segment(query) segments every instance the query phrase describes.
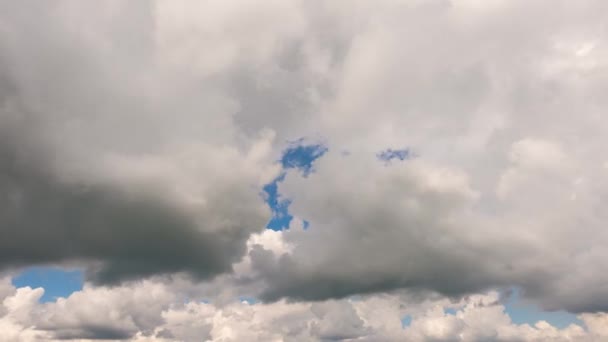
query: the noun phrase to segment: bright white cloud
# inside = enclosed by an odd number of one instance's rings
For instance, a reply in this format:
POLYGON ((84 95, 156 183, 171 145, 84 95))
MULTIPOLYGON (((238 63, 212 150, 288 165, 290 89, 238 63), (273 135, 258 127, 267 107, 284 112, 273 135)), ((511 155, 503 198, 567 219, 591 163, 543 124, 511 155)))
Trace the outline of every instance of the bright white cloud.
POLYGON ((127 339, 138 341, 275 341, 323 341, 330 340, 395 341, 407 340, 426 341, 598 341, 608 337, 605 327, 608 319, 605 314, 583 314, 579 316, 584 325, 573 324, 563 329, 557 328, 544 321, 520 325, 512 323, 496 292, 470 296, 456 303, 444 298, 427 299, 421 302, 419 298, 405 294, 382 295, 314 303, 287 303, 282 301, 270 304, 234 302, 224 306, 192 301, 179 303, 179 296, 161 283, 145 282, 135 285, 110 289, 86 288, 54 303, 39 304, 38 300, 43 293, 43 289, 20 288, 3 299, 4 314, 0 319, 3 335, 9 341, 54 341, 76 337, 83 341, 90 341, 86 338, 127 339), (411 325, 403 327, 400 318, 406 315, 412 316, 411 325), (454 308, 454 313, 445 312, 449 308, 454 308))

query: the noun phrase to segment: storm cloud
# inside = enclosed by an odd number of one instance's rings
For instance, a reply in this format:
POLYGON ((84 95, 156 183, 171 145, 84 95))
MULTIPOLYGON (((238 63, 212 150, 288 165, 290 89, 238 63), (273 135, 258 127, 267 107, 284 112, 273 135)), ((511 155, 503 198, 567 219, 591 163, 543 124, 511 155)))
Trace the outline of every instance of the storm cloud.
MULTIPOLYGON (((57 30, 69 35, 69 23, 47 17, 45 10, 68 10, 77 3, 67 2, 51 8, 31 2, 29 6, 17 6, 14 10, 8 2, 1 5, 14 16, 3 18, 5 28, 0 35, 3 42, 0 111, 0 230, 3 236, 0 248, 0 265, 5 269, 36 264, 58 264, 73 262, 86 266, 88 279, 97 283, 113 283, 161 274, 186 272, 202 280, 231 270, 232 264, 242 258, 249 235, 264 228, 270 213, 259 191, 266 177, 272 177, 275 167, 267 155, 272 133, 257 135, 245 148, 216 146, 218 140, 207 133, 214 130, 211 115, 202 119, 201 139, 188 139, 188 134, 194 134, 190 125, 184 125, 183 119, 189 115, 187 106, 173 109, 165 125, 152 118, 159 108, 150 109, 142 101, 143 91, 134 98, 119 88, 127 75, 107 74, 102 81, 99 77, 114 64, 91 64, 99 51, 87 51, 85 45, 95 43, 82 32, 72 32, 74 41, 61 34, 52 35, 50 31, 57 30)), ((114 61, 124 67, 133 62, 130 46, 122 46, 115 50, 114 61)), ((134 11, 149 8, 140 4, 126 7, 134 11)), ((128 25, 115 30, 135 34, 128 25)), ((124 24, 131 21, 131 16, 125 13, 124 24)), ((139 72, 130 69, 130 77, 139 72)), ((160 101, 173 101, 164 96, 160 101)))
MULTIPOLYGON (((19 140, 9 140, 12 135, 27 135, 26 129, 20 131, 18 127, 3 127, 0 155, 1 231, 6 238, 0 242, 0 263, 4 268, 34 264, 50 264, 68 261, 101 262, 100 266, 91 268, 90 279, 102 283, 114 283, 121 280, 135 279, 157 274, 187 271, 202 279, 230 270, 233 262, 237 261, 244 252, 245 244, 250 232, 260 230, 268 216, 262 205, 252 207, 251 211, 244 221, 237 218, 248 214, 231 215, 232 221, 223 225, 222 229, 205 227, 205 217, 199 218, 166 198, 146 188, 125 189, 116 184, 73 182, 60 179, 51 171, 51 167, 45 160, 44 151, 19 140)), ((233 201, 244 200, 235 193, 232 198, 228 195, 224 200, 233 201)))

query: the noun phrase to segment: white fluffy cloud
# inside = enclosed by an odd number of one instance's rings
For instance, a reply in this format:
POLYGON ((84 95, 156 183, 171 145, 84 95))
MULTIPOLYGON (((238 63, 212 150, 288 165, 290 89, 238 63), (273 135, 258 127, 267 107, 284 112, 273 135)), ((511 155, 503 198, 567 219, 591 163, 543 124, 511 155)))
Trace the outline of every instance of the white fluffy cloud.
POLYGON ((315 303, 287 303, 282 301, 270 304, 235 302, 220 307, 210 303, 192 301, 180 302, 177 294, 161 283, 145 282, 139 284, 114 288, 86 288, 54 303, 39 304, 38 300, 43 293, 44 289, 18 288, 2 299, 4 313, 0 318, 4 339, 8 341, 55 341, 69 339, 90 340, 179 341, 333 341, 337 340, 386 341, 577 341, 600 341, 608 336, 605 328, 608 321, 606 314, 583 314, 579 316, 583 325, 573 324, 565 328, 557 328, 544 321, 520 325, 512 323, 496 292, 470 296, 458 302, 439 297, 424 300, 407 294, 380 295, 315 303), (408 326, 402 326, 401 318, 408 314, 412 319, 408 326), (454 312, 446 312, 449 307, 454 312))

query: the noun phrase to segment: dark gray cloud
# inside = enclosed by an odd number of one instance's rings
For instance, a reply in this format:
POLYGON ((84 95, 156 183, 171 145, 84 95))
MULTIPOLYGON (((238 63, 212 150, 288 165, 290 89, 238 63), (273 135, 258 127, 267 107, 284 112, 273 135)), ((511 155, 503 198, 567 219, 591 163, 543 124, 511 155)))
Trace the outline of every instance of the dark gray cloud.
POLYGON ((86 339, 97 340, 124 340, 132 337, 132 332, 115 329, 111 327, 95 326, 88 326, 81 326, 72 330, 68 329, 63 330, 55 335, 55 339, 62 340, 86 339))
POLYGON ((229 270, 232 264, 244 253, 245 245, 250 230, 255 228, 235 226, 228 229, 214 231, 200 227, 194 217, 160 196, 148 194, 144 190, 128 192, 112 184, 100 184, 72 183, 60 180, 50 171, 50 166, 44 162, 43 152, 19 140, 11 140, 11 135, 27 135, 27 131, 12 126, 9 133, 3 126, 0 145, 0 234, 6 238, 0 239, 0 266, 5 267, 68 261, 98 261, 102 263, 99 269, 89 269, 89 278, 100 283, 112 283, 127 279, 135 279, 160 273, 187 271, 202 279, 229 270))
POLYGON ((233 104, 194 77, 186 76, 169 67, 157 67, 155 4, 144 1, 93 6, 75 1, 62 1, 52 4, 29 1, 18 5, 0 1, 0 208, 0 268, 5 269, 36 264, 76 262, 86 267, 87 279, 100 284, 111 284, 161 274, 185 272, 200 280, 228 271, 244 255, 249 235, 264 228, 270 212, 258 192, 265 177, 273 177, 272 161, 266 164, 266 138, 237 144, 231 130, 233 104))

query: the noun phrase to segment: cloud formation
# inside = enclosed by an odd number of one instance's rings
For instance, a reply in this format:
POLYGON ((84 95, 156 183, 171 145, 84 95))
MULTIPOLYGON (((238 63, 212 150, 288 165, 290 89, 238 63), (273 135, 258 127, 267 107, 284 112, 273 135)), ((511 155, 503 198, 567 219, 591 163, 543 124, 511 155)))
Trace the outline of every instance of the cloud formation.
POLYGON ((599 341, 608 336, 605 314, 582 314, 582 325, 573 324, 561 329, 542 321, 531 324, 514 324, 506 313, 497 292, 471 296, 455 303, 442 297, 422 301, 406 294, 370 296, 355 300, 336 300, 314 303, 294 303, 278 302, 271 304, 236 302, 223 306, 193 301, 178 303, 175 292, 160 283, 144 282, 140 284, 113 288, 86 288, 54 303, 38 304, 37 300, 43 293, 44 289, 12 288, 4 295, 0 325, 3 329, 3 338, 8 341, 56 341, 70 339, 89 340, 180 341, 320 341, 404 341, 599 341), (400 317, 411 316, 410 324, 404 327, 400 317))
POLYGON ((0 287, 4 299, 0 323, 19 340, 51 339, 220 340, 465 340, 532 341, 601 339, 608 302, 608 239, 605 204, 608 196, 605 111, 607 3, 599 0, 563 1, 388 0, 376 1, 213 1, 202 3, 169 0, 89 3, 64 0, 0 2, 0 270, 11 271, 28 265, 76 265, 86 272, 86 289, 56 303, 38 304, 42 289, 0 287), (504 313, 496 292, 516 286, 525 299, 546 309, 579 313, 584 325, 560 329, 544 324, 516 325, 504 313), (265 230, 273 213, 292 218, 287 230, 273 232, 265 230), (462 303, 455 315, 443 312, 448 302, 462 303), (401 308, 439 301, 409 314, 401 308), (299 153, 312 153, 313 167, 299 159, 299 153), (242 295, 260 303, 249 305, 233 302, 242 295), (411 325, 404 330, 399 321, 406 314, 412 315, 411 325), (273 200, 263 197, 268 186, 273 187, 273 200), (313 146, 298 146, 303 141, 323 142, 313 146))
MULTIPOLYGON (((187 110, 180 116, 167 112, 164 118, 154 118, 157 109, 146 108, 150 103, 123 92, 117 79, 98 79, 105 69, 123 68, 130 51, 114 51, 116 61, 107 65, 87 66, 99 51, 84 50, 77 44, 98 44, 83 32, 73 32, 68 22, 53 19, 35 11, 39 4, 32 7, 32 13, 19 5, 2 13, 16 12, 15 17, 7 18, 1 36, 6 46, 3 85, 7 90, 1 98, 0 169, 0 228, 4 237, 0 247, 0 266, 5 268, 33 264, 72 262, 86 263, 89 279, 99 283, 112 283, 159 274, 186 271, 201 279, 225 272, 243 255, 249 234, 263 229, 270 213, 259 193, 261 186, 274 176, 277 170, 270 156, 273 133, 265 130, 249 140, 246 146, 220 144, 202 130, 193 139, 187 110), (41 43, 53 44, 54 52, 31 42, 24 34, 40 33, 49 28, 61 31, 50 37, 37 37, 41 43), (62 58, 76 58, 76 51, 86 54, 60 72, 52 64, 62 58), (59 41, 74 33, 75 44, 65 46, 59 41), (21 13, 41 16, 40 21, 29 18, 18 21, 21 13), (48 57, 27 61, 34 54, 48 57), (74 69, 83 68, 82 74, 74 69)), ((82 10, 75 2, 57 3, 57 11, 82 10)), ((213 125, 214 119, 209 114, 198 123, 213 125)), ((91 29, 109 29, 101 24, 91 23, 91 29)), ((126 13, 125 22, 133 19, 126 13)))

